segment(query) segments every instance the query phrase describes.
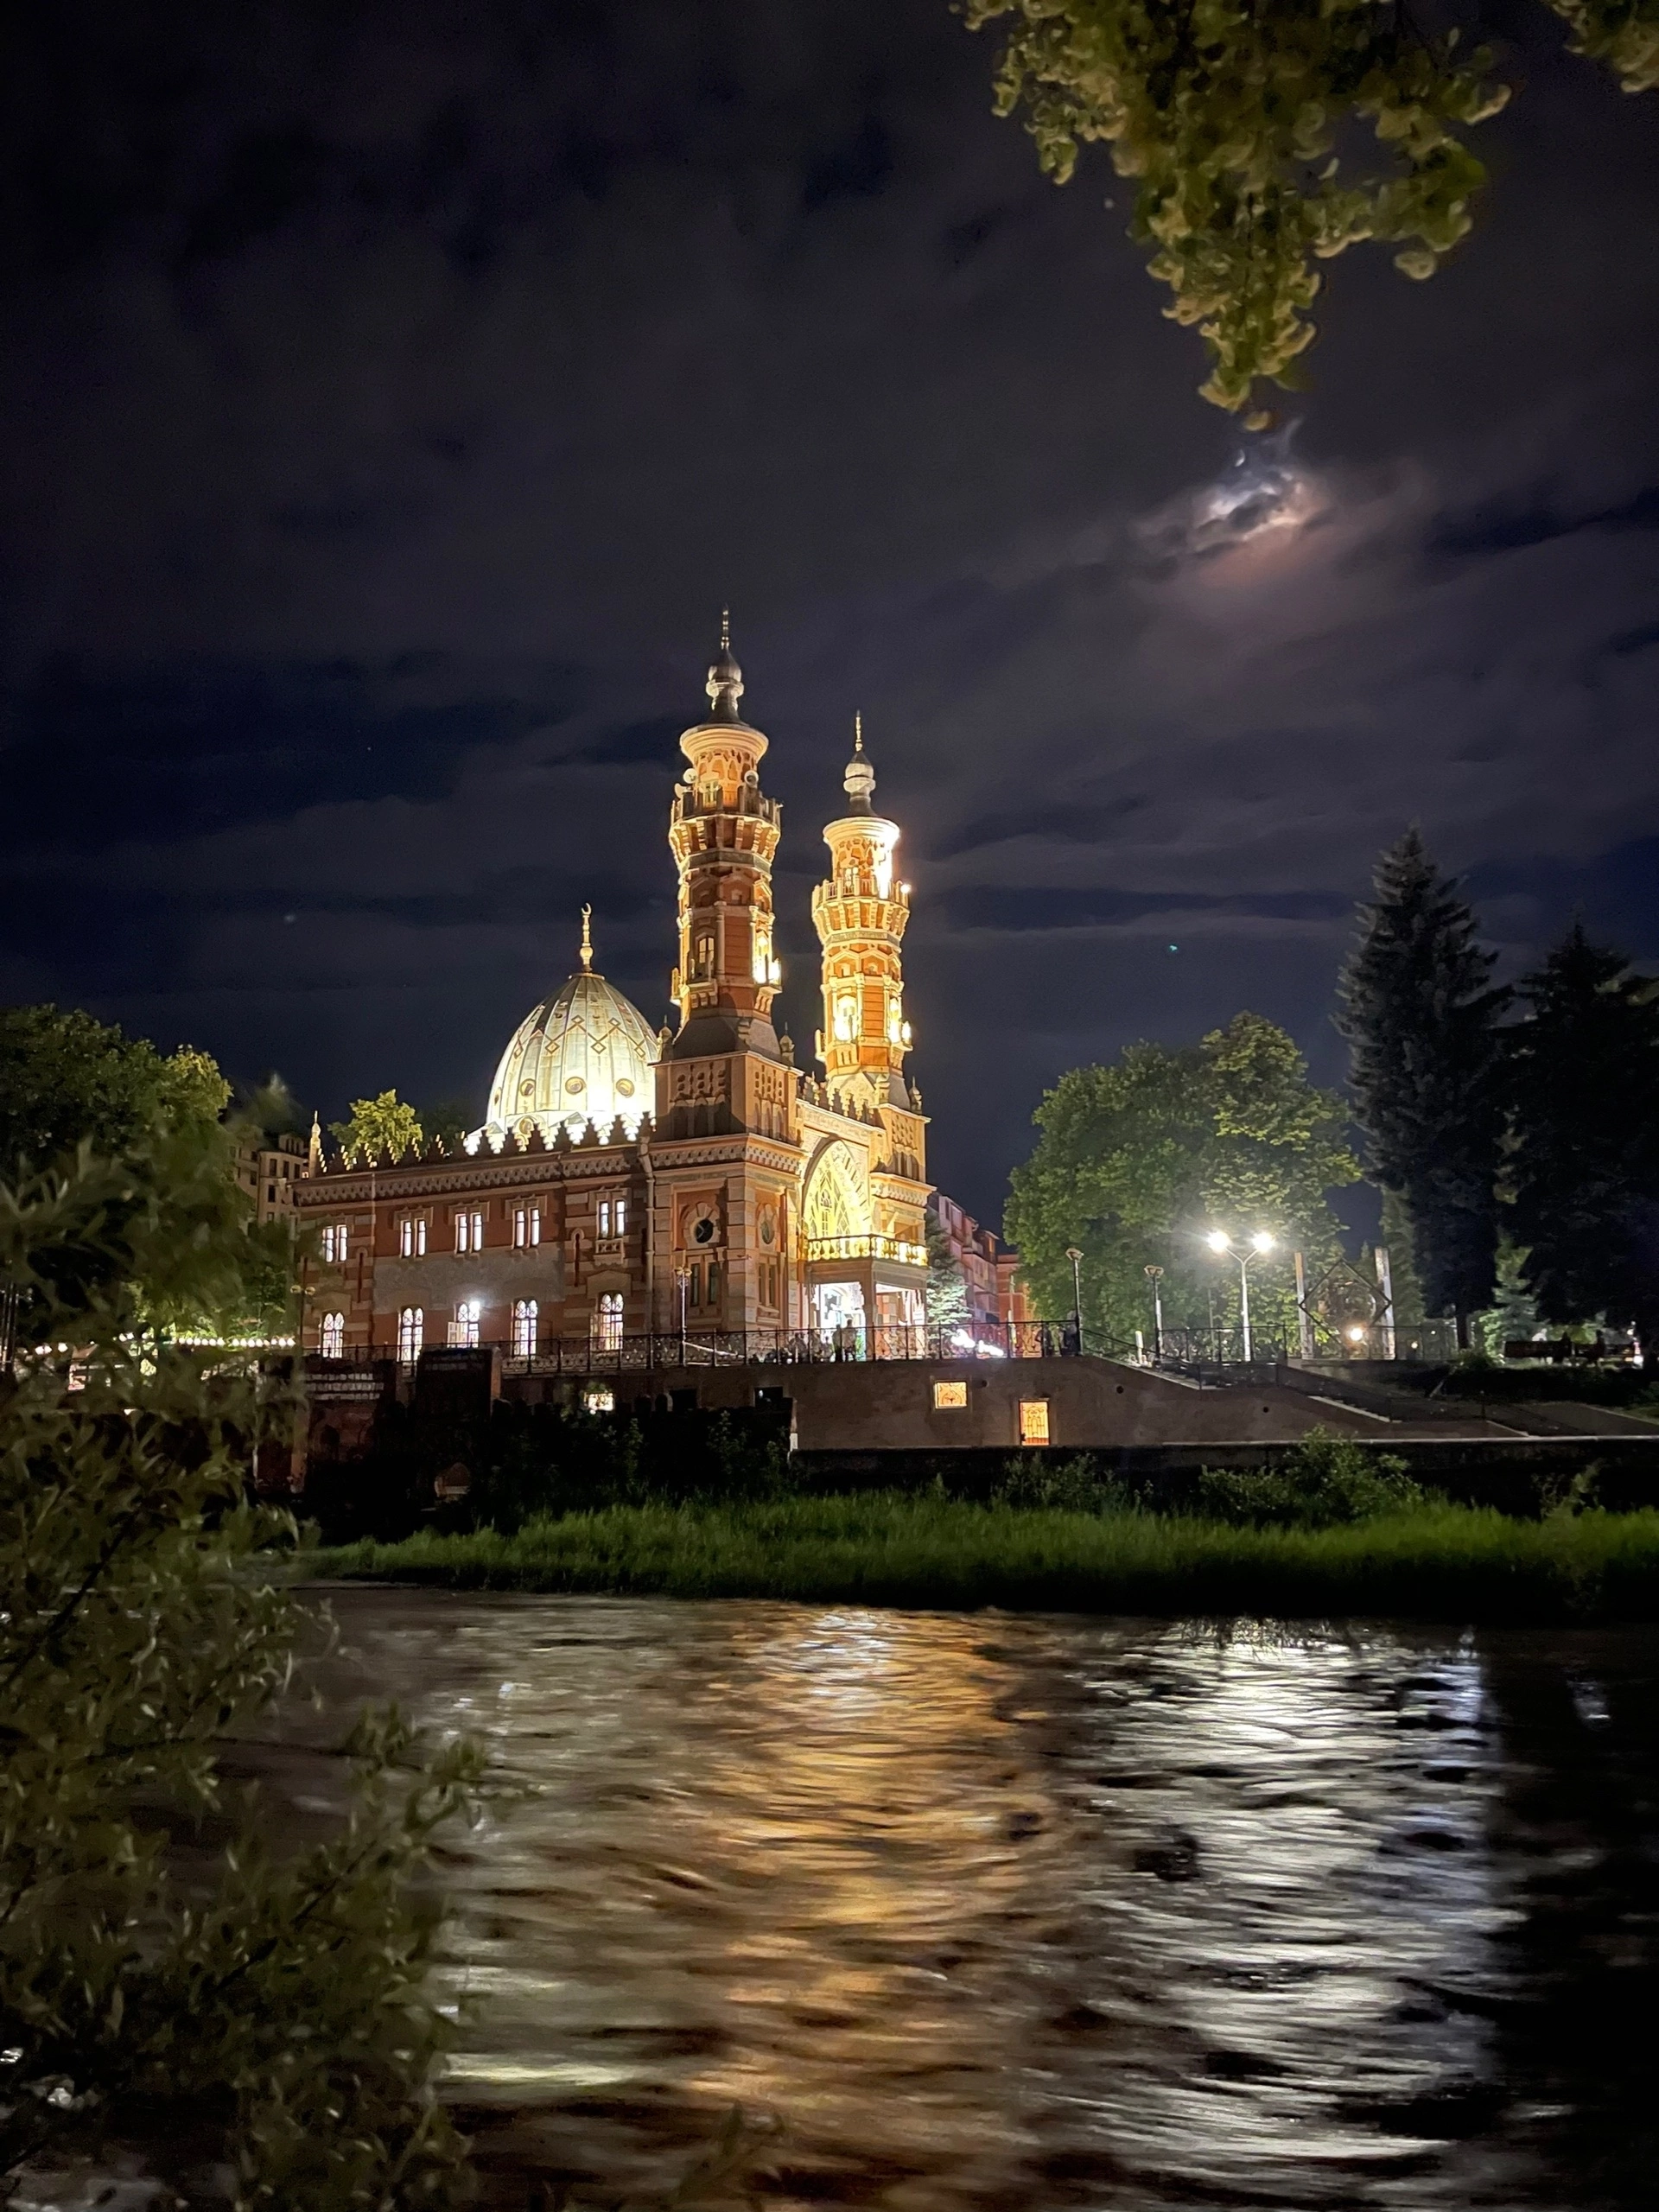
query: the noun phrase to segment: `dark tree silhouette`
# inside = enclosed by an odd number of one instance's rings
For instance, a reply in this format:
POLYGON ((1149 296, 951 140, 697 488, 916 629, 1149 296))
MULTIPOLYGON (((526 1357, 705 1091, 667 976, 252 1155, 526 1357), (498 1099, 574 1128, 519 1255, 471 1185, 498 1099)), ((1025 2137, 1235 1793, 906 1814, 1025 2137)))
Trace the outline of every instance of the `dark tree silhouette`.
POLYGON ((1427 1312, 1456 1316, 1459 1344, 1468 1343, 1468 1316, 1490 1304, 1494 1291, 1498 1232, 1496 1189, 1504 1110, 1503 1015, 1510 994, 1491 982, 1494 957, 1478 944, 1475 917, 1452 881, 1439 871, 1414 826, 1376 863, 1375 904, 1361 909, 1361 935, 1341 978, 1337 1025, 1351 1046, 1351 1087, 1371 1179, 1404 1202, 1427 1312))
POLYGON ((1563 1324, 1603 1315, 1618 1325, 1632 1327, 1645 1344, 1659 1342, 1659 996, 1651 980, 1633 975, 1622 954, 1592 943, 1577 922, 1562 942, 1518 988, 1526 1017, 1512 1033, 1510 1179, 1514 1199, 1512 1234, 1523 1250, 1522 1276, 1545 1319, 1563 1324))

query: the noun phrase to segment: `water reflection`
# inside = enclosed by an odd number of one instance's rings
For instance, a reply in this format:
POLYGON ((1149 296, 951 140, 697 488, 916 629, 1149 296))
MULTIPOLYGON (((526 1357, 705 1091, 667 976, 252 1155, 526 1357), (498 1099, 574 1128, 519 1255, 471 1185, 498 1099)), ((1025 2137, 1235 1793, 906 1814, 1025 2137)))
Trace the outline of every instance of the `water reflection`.
MULTIPOLYGON (((522 2204, 527 2166, 629 2186, 671 2176, 734 2100, 780 2116, 778 2193, 914 2209, 967 2205, 1572 2206, 1637 2203, 1645 2153, 1637 2061, 1584 2024, 1564 2043, 1557 2019, 1653 1998, 1653 1636, 1468 1641, 1413 1633, 1225 1638, 1166 1624, 349 1591, 335 1600, 356 1661, 332 1676, 340 1694, 394 1694, 428 1724, 485 1734, 501 1771, 534 1787, 446 1853, 441 1876, 456 1907, 447 1972, 471 2010, 453 2081, 501 2203, 522 2204)), ((297 1750, 280 1774, 294 1797, 317 1785, 297 1750)))

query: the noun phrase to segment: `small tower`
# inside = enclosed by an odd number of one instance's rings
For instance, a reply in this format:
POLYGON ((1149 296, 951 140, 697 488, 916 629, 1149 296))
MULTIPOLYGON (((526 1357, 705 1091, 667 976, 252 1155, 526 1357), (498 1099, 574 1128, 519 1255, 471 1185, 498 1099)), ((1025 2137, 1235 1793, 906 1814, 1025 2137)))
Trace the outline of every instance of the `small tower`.
POLYGON ((680 1019, 655 1068, 657 1109, 652 1146, 653 1207, 652 1230, 657 1325, 699 1329, 783 1325, 795 1293, 793 1204, 800 1172, 798 1075, 785 1059, 771 1018, 782 973, 774 949, 772 868, 780 834, 781 808, 760 791, 758 769, 769 741, 741 717, 743 679, 722 618, 719 652, 708 673, 709 715, 683 733, 679 745, 689 763, 674 792, 668 834, 678 874, 679 961, 671 985, 680 1019))
POLYGON ((815 889, 811 912, 822 944, 824 1024, 817 1042, 830 1092, 855 1105, 910 1105, 902 1065, 912 1039, 904 1011, 901 944, 909 917, 910 886, 893 880, 899 828, 871 809, 875 774, 862 744, 861 716, 855 716, 855 749, 843 779, 848 812, 828 824, 823 834, 831 856, 830 878, 815 889))
POLYGON ((780 833, 781 808, 760 791, 758 768, 769 741, 740 718, 742 673, 731 648, 728 618, 722 617, 720 649, 707 677, 709 715, 683 732, 679 744, 690 764, 673 795, 669 836, 678 874, 679 962, 671 988, 680 1010, 680 1027, 669 1056, 682 1058, 736 1047, 779 1058, 769 1012, 782 976, 775 953, 771 871, 780 833))

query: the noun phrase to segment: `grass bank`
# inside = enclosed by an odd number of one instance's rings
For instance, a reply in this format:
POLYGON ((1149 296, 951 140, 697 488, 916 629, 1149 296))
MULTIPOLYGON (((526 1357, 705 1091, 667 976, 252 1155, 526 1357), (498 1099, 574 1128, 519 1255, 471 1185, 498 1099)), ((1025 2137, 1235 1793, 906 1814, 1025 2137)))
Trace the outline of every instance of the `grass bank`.
POLYGON ((1175 1617, 1256 1615, 1297 1618, 1376 1614, 1438 1621, 1522 1624, 1659 1619, 1659 1512, 1555 1514, 1525 1522, 1490 1511, 1434 1503, 1331 1529, 1255 1528, 1133 1511, 1094 1514, 887 1495, 791 1499, 744 1504, 628 1507, 530 1520, 514 1534, 419 1535, 396 1544, 366 1541, 324 1552, 317 1564, 327 1574, 474 1589, 786 1599, 958 1610, 985 1606, 1175 1617))

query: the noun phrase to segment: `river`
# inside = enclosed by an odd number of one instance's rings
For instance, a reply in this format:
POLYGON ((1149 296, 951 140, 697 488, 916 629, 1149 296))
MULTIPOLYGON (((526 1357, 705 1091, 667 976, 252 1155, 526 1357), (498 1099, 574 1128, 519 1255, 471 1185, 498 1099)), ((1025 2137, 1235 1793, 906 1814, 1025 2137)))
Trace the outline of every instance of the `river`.
POLYGON ((331 1709, 293 1721, 275 1773, 300 1822, 326 1815, 333 1784, 307 1751, 353 1697, 394 1696, 428 1727, 479 1734, 515 1793, 445 1843, 438 1874, 453 1909, 443 1975, 466 2024, 448 2087, 475 2137, 492 2202, 522 2209, 531 2174, 556 2174, 613 2192, 671 2182, 735 2103, 754 2120, 761 2188, 786 2204, 836 2202, 926 2212, 953 2207, 1553 2207, 1649 2205, 1658 2156, 1650 2050, 1659 1961, 1659 1633, 1469 1634, 1376 1626, 1341 1632, 722 1603, 498 1597, 355 1587, 330 1592, 347 1649, 326 1669, 331 1709))

